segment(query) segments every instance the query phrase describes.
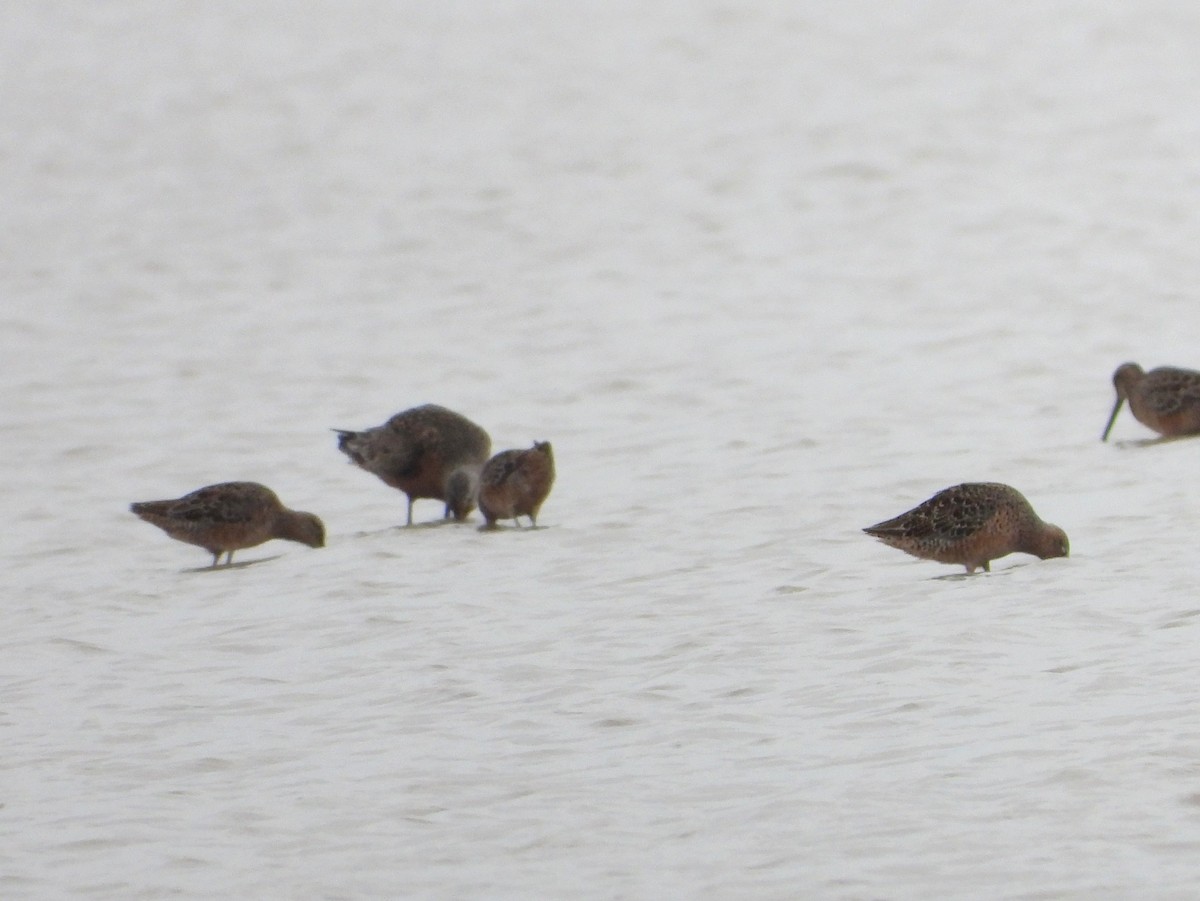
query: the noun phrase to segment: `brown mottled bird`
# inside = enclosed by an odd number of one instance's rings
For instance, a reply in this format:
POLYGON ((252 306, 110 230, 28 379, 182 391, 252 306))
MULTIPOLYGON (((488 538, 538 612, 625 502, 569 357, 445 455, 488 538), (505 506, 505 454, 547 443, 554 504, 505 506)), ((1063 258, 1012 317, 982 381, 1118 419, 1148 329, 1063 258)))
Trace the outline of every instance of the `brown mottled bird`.
POLYGON ((233 551, 256 546, 275 538, 296 541, 318 549, 324 546, 325 532, 322 521, 311 513, 290 510, 284 506, 274 492, 261 484, 250 482, 226 482, 200 488, 178 499, 133 503, 129 509, 140 518, 162 529, 172 538, 202 547, 212 554, 215 569, 222 553, 227 553, 226 565, 232 563, 233 551))
POLYGON ((1061 528, 1042 521, 1022 494, 1010 486, 998 483, 965 483, 942 490, 920 505, 894 518, 866 528, 864 532, 914 556, 939 562, 964 565, 970 574, 978 567, 990 572, 990 561, 1015 552, 1030 553, 1042 559, 1069 556, 1069 541, 1061 528))
POLYGON ((490 453, 491 441, 486 431, 460 414, 437 405, 427 404, 398 413, 381 426, 359 431, 338 429, 338 447, 356 464, 408 496, 407 524, 411 526, 413 502, 421 497, 445 501, 445 517, 463 521, 475 506, 479 471, 490 453))
POLYGON ((484 467, 480 476, 479 507, 486 520, 486 527, 493 527, 498 519, 514 519, 519 526, 518 516, 528 516, 535 527, 538 512, 549 493, 555 478, 555 471, 552 447, 549 442, 535 442, 530 449, 502 451, 490 459, 484 467))
POLYGON ((1112 380, 1118 396, 1102 436, 1102 442, 1107 439, 1124 401, 1128 400, 1131 411, 1138 421, 1163 436, 1170 437, 1200 433, 1200 372, 1175 367, 1159 367, 1146 372, 1137 363, 1124 363, 1115 372, 1112 380))

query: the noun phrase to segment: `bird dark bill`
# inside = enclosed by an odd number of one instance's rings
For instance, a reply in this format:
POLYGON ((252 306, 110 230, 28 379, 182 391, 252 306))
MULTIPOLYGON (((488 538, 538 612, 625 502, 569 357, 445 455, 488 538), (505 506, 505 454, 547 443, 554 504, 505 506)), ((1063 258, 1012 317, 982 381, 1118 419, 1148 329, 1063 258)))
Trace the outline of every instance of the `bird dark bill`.
POLYGON ((1118 396, 1117 400, 1114 406, 1102 436, 1102 441, 1106 441, 1124 401, 1124 397, 1118 396))

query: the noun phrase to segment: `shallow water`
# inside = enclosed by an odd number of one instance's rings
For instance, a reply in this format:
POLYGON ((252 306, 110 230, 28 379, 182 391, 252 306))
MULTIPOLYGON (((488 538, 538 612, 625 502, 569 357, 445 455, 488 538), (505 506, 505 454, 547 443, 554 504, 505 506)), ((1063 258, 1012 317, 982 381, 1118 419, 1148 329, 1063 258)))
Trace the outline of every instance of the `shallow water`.
POLYGON ((4 493, 11 528, 0 554, 6 574, 0 887, 3 898, 664 898, 1191 898, 1200 870, 1200 730, 1194 720, 1196 443, 1157 443, 1125 410, 1108 445, 1099 442, 1120 361, 1197 366, 1196 142, 1200 132, 1200 17, 1182 1, 1100 10, 1093 4, 964 6, 931 0, 891 10, 872 4, 396 4, 16 5, 0 39, 7 140, 0 144, 4 493), (427 400, 456 408, 488 427, 497 449, 553 440, 559 476, 536 530, 402 527, 404 497, 344 462, 329 427, 364 427, 427 400), (966 478, 1011 482, 1072 537, 1071 559, 1006 558, 985 577, 911 559, 858 531, 966 478), (126 505, 229 479, 257 479, 327 522, 327 549, 278 542, 237 554, 248 566, 201 572, 206 556, 135 520, 126 505))

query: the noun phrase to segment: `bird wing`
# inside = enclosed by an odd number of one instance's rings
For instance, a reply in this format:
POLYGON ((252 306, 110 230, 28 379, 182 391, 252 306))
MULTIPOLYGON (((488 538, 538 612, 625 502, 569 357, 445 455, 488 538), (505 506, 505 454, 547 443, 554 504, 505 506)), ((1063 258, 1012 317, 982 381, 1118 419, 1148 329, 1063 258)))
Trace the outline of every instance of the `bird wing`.
POLYGON ((385 473, 396 478, 410 478, 416 475, 420 468, 422 458, 431 448, 436 440, 436 431, 427 428, 398 430, 386 425, 360 434, 354 448, 361 458, 363 467, 375 473, 385 473))
POLYGON ((1185 408, 1200 405, 1200 372, 1169 367, 1162 367, 1152 371, 1148 376, 1144 396, 1154 412, 1160 415, 1169 415, 1185 408))
POLYGON ((866 529, 869 534, 911 538, 964 538, 977 533, 995 513, 999 505, 998 500, 986 492, 970 492, 947 489, 905 513, 866 529))
POLYGON ((252 520, 262 507, 262 499, 237 486, 223 485, 201 488, 175 501, 167 513, 171 518, 197 522, 230 523, 242 523, 252 520))

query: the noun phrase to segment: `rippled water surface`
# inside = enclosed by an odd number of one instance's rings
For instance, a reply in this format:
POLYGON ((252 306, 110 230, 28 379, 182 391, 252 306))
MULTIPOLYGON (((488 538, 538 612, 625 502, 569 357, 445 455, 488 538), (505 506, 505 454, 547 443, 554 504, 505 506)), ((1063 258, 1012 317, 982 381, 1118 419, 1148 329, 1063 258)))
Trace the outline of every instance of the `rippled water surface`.
MULTIPOLYGON (((0 894, 5 898, 1192 898, 1200 871, 1200 756, 1195 539, 1200 442, 1143 443, 1151 434, 1124 412, 1108 445, 1099 443, 1119 362, 1199 366, 1200 15, 1186 3, 924 3, 15 3, 0 34, 0 234, 0 445, 7 526, 0 704, 0 894), (460 410, 489 429, 497 449, 553 440, 559 477, 535 531, 429 524, 403 529, 404 497, 344 460, 329 427, 363 427, 430 400, 460 410), (1009 481, 1072 537, 1071 559, 1004 558, 985 576, 911 559, 858 530, 963 479, 1009 481), (327 522, 326 549, 281 542, 238 553, 245 566, 205 572, 206 555, 136 520, 126 505, 229 479, 256 479, 327 522)), ((432 524, 441 506, 422 501, 416 519, 432 524)))

